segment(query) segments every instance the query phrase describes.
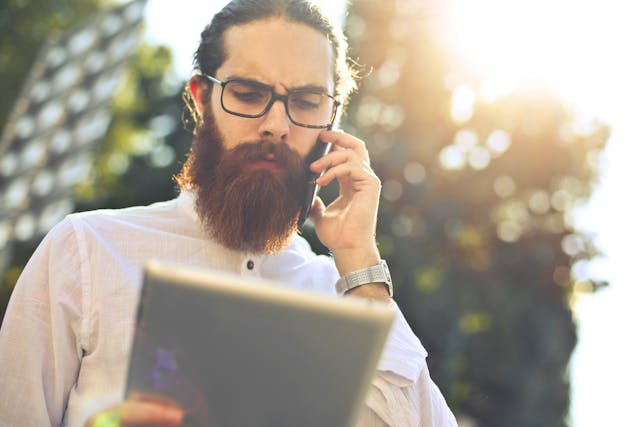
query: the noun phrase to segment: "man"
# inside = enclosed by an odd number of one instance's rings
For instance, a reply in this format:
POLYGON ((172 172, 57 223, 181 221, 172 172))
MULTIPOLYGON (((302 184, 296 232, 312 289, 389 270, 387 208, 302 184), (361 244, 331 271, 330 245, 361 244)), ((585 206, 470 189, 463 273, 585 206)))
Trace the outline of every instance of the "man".
MULTIPOLYGON (((187 88, 198 123, 190 156, 177 180, 182 191, 176 200, 146 207, 72 214, 47 235, 26 267, 14 291, 0 336, 0 424, 13 426, 76 425, 180 425, 184 415, 181 408, 155 401, 121 401, 142 268, 147 259, 155 258, 275 280, 292 287, 381 300, 393 305, 388 284, 353 282, 355 271, 380 268, 381 261, 374 238, 380 182, 370 167, 365 143, 348 134, 329 130, 354 85, 347 64, 343 36, 316 7, 303 0, 234 0, 217 14, 203 32, 195 60, 196 71, 187 88), (338 179, 341 194, 329 207, 316 198, 309 213, 321 242, 331 250, 334 259, 314 255, 305 241, 295 233, 310 172, 315 174, 329 168, 316 182, 320 187, 338 179), (315 146, 332 142, 331 152, 317 160, 307 158, 315 146)), ((455 420, 430 376, 425 361, 426 353, 399 312, 360 419, 361 426, 455 426, 455 420)))

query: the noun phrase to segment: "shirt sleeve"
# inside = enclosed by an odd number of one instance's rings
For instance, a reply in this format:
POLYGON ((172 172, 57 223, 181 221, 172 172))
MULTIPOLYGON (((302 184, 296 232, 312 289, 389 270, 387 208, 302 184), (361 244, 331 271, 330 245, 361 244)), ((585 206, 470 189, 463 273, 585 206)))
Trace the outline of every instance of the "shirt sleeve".
POLYGON ((374 379, 365 402, 365 406, 358 421, 357 427, 382 427, 386 426, 397 427, 457 427, 456 419, 446 403, 440 391, 429 375, 428 369, 425 365, 416 381, 411 381, 391 372, 378 372, 374 379))
POLYGON ((0 426, 57 426, 61 423, 69 392, 76 379, 82 353, 80 342, 82 323, 82 288, 80 284, 80 267, 78 259, 78 247, 72 225, 67 220, 56 226, 42 242, 27 264, 14 289, 0 331, 0 382, 2 389, 0 396, 0 426))
POLYGON ((378 366, 378 370, 368 394, 358 425, 360 427, 394 426, 411 427, 456 427, 457 423, 442 394, 430 377, 425 358, 428 354, 409 326, 396 303, 392 300, 391 304, 396 314, 395 319, 378 366))
POLYGON ((411 381, 416 381, 425 365, 425 359, 427 353, 418 338, 414 334, 395 301, 391 300, 390 304, 395 313, 395 318, 378 365, 378 370, 383 371, 391 371, 411 381))

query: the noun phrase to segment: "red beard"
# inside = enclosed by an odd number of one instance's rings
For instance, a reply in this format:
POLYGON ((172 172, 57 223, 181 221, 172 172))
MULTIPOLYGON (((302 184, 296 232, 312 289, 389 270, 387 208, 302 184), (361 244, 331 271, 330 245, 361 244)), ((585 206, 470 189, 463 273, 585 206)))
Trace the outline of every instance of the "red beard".
POLYGON ((264 141, 242 144, 230 150, 224 149, 221 137, 210 111, 206 109, 202 125, 198 128, 187 160, 176 180, 182 190, 193 190, 196 196, 196 211, 209 235, 227 248, 241 251, 275 253, 283 248, 297 229, 296 223, 301 209, 307 175, 305 161, 285 143, 276 143, 264 141), (270 170, 255 167, 255 162, 266 159, 275 162, 280 170, 270 170))

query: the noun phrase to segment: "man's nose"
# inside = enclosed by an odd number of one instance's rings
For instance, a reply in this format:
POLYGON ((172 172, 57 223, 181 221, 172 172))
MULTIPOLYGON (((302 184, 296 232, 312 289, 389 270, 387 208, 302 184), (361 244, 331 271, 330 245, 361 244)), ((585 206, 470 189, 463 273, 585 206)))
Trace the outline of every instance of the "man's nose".
POLYGON ((259 131, 262 138, 266 139, 270 139, 276 142, 287 142, 291 124, 290 120, 287 113, 284 99, 276 99, 264 116, 260 125, 259 131))

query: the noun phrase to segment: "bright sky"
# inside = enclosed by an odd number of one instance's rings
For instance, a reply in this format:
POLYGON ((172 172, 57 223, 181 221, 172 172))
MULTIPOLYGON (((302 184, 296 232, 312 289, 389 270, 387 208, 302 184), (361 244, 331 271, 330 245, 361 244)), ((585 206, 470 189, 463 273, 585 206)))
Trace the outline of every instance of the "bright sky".
MULTIPOLYGON (((613 133, 603 159, 601 181, 588 205, 575 218, 578 228, 595 234, 597 245, 607 255, 589 265, 591 275, 610 281, 610 288, 582 298, 577 305, 576 314, 579 330, 579 343, 572 362, 573 393, 572 418, 574 427, 640 426, 640 417, 637 407, 637 386, 640 382, 640 339, 638 335, 640 290, 637 274, 640 206, 634 184, 640 183, 640 134, 638 116, 640 109, 640 24, 640 3, 628 0, 449 0, 452 8, 449 39, 454 50, 468 63, 500 71, 499 75, 503 80, 514 81, 532 76, 542 77, 555 86, 565 97, 612 126, 613 133)), ((147 39, 153 42, 167 44, 173 48, 178 78, 187 78, 191 70, 191 60, 201 30, 225 1, 197 0, 180 1, 150 0, 147 9, 147 39)), ((329 3, 344 4, 338 0, 329 3)))
POLYGON ((589 203, 575 217, 577 228, 595 234, 597 245, 606 255, 588 266, 590 275, 610 281, 610 287, 580 299, 575 311, 578 324, 579 342, 572 361, 572 417, 573 427, 640 426, 640 415, 637 408, 637 385, 640 381, 640 336, 636 330, 640 322, 637 306, 640 296, 640 284, 637 278, 637 245, 640 240, 638 221, 640 210, 635 184, 640 183, 640 123, 637 118, 640 107, 640 58, 638 54, 640 3, 624 0, 453 0, 452 47, 470 64, 497 70, 509 81, 532 76, 543 78, 556 87, 558 91, 585 111, 609 123, 613 130, 601 167, 601 181, 589 203))

